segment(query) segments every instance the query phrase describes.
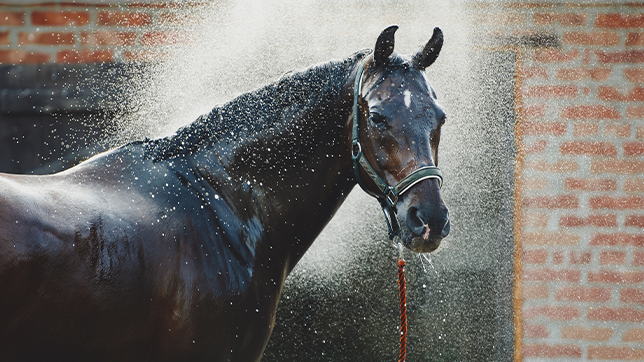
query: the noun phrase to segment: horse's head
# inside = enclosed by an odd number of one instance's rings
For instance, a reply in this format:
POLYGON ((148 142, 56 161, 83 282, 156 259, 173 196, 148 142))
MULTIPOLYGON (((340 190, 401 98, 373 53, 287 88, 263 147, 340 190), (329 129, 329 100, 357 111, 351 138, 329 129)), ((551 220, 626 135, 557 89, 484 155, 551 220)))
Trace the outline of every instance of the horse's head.
POLYGON ((400 236, 405 246, 416 252, 430 252, 436 249, 450 230, 449 213, 440 193, 442 178, 437 166, 441 126, 445 123, 446 117, 444 110, 437 102, 436 94, 424 73, 424 69, 433 63, 441 49, 443 39, 442 32, 436 28, 432 37, 424 48, 409 58, 394 53, 394 33, 398 27, 393 26, 384 30, 378 39, 374 52, 359 66, 358 75, 354 88, 360 91, 355 95, 354 124, 357 117, 358 130, 354 127, 353 145, 354 165, 361 186, 368 192, 379 199, 390 225, 390 234, 400 236))

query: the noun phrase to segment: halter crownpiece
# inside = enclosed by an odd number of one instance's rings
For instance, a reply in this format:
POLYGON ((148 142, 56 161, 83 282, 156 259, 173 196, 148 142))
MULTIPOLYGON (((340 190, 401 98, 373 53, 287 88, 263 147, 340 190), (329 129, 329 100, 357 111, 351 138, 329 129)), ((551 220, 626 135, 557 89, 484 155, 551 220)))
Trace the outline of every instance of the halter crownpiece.
POLYGON ((388 225, 389 238, 392 239, 399 233, 399 225, 396 218, 396 205, 400 196, 416 184, 427 179, 437 179, 439 183, 439 189, 443 183, 443 178, 439 168, 435 166, 425 166, 415 170, 393 186, 388 185, 384 179, 378 175, 374 168, 369 163, 362 150, 359 138, 359 108, 358 103, 362 86, 362 80, 366 61, 366 57, 360 62, 354 84, 353 122, 352 133, 352 154, 354 174, 357 181, 361 188, 366 192, 377 199, 380 203, 388 225), (360 176, 360 169, 361 167, 379 189, 380 194, 376 194, 366 188, 360 176))

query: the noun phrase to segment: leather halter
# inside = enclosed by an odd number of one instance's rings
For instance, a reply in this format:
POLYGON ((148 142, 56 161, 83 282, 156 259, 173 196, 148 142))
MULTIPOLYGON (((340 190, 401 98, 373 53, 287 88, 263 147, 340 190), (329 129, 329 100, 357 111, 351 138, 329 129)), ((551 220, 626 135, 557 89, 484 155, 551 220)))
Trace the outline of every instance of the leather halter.
POLYGON ((393 186, 389 186, 382 177, 379 176, 363 154, 359 138, 359 110, 358 103, 362 86, 362 81, 366 60, 366 56, 359 65, 354 84, 353 120, 352 139, 352 152, 353 166, 355 177, 358 183, 363 190, 378 200, 381 206, 387 222, 389 238, 392 239, 399 234, 400 228, 396 216, 396 205, 400 196, 416 184, 426 179, 437 179, 439 183, 439 188, 442 187, 443 178, 439 168, 435 166, 427 166, 421 167, 415 170, 393 186), (379 189, 380 194, 375 193, 367 189, 360 177, 360 168, 362 168, 379 189))

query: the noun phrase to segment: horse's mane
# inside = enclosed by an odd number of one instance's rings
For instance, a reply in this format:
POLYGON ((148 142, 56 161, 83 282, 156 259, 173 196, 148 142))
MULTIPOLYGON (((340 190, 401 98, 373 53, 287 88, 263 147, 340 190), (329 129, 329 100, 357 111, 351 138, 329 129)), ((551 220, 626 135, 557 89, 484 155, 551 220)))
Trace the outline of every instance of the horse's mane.
POLYGON ((224 105, 213 108, 210 112, 199 117, 192 123, 179 129, 174 135, 149 141, 145 145, 145 155, 156 161, 190 154, 206 143, 213 143, 225 137, 232 142, 243 139, 292 120, 297 117, 282 117, 286 114, 300 114, 314 106, 322 107, 339 99, 342 87, 346 82, 352 66, 370 51, 360 51, 341 61, 331 61, 317 65, 302 71, 289 72, 277 81, 261 88, 241 95, 224 105))

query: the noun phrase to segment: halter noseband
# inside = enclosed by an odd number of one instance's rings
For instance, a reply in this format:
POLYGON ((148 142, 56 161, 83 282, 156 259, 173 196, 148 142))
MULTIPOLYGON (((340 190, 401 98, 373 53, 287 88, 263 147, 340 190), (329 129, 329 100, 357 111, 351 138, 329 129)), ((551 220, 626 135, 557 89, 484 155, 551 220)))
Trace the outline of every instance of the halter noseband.
POLYGON ((352 137, 352 152, 353 166, 355 177, 358 183, 363 190, 378 200, 381 206, 387 222, 389 238, 392 239, 398 234, 400 229, 396 216, 396 205, 400 196, 416 184, 426 179, 437 179, 439 182, 439 188, 442 187, 443 179, 439 168, 435 166, 425 166, 417 169, 405 177, 394 186, 389 186, 382 177, 379 176, 363 154, 359 138, 359 112, 358 101, 360 96, 363 74, 366 60, 366 56, 360 63, 354 84, 353 122, 352 137), (361 167, 379 189, 380 194, 376 194, 368 190, 361 180, 359 170, 361 167))

